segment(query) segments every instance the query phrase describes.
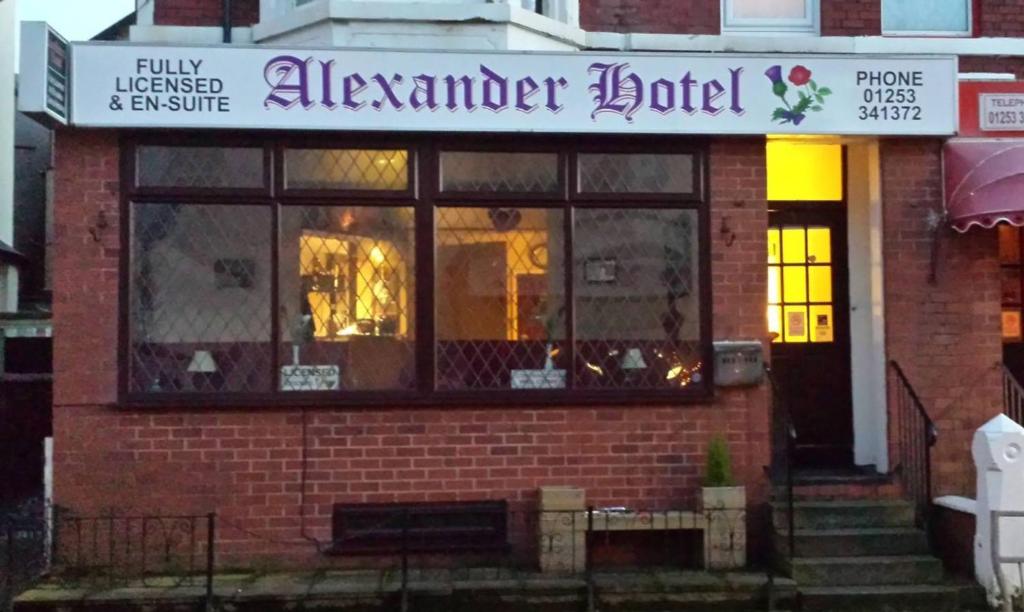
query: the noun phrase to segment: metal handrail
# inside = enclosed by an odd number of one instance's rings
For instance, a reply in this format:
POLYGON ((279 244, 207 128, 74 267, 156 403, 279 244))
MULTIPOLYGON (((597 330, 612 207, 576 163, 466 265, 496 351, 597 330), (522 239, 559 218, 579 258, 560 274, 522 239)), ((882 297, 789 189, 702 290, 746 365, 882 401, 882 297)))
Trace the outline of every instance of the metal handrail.
POLYGON ((1002 366, 1003 376, 1003 413, 1018 423, 1024 422, 1024 388, 1009 369, 1004 365, 1002 366))
POLYGON ((764 368, 772 396, 772 406, 774 425, 777 433, 772 438, 780 435, 784 439, 782 453, 773 453, 773 472, 778 468, 782 469, 785 483, 785 501, 787 512, 787 556, 790 560, 796 556, 795 537, 794 485, 793 468, 797 433, 786 403, 773 372, 767 364, 764 368))
POLYGON ((898 383, 895 420, 898 428, 897 444, 898 462, 894 469, 900 473, 906 489, 916 503, 919 518, 922 523, 927 523, 928 511, 932 497, 931 450, 938 441, 938 429, 928 414, 922 401, 898 362, 891 359, 889 363, 898 383))

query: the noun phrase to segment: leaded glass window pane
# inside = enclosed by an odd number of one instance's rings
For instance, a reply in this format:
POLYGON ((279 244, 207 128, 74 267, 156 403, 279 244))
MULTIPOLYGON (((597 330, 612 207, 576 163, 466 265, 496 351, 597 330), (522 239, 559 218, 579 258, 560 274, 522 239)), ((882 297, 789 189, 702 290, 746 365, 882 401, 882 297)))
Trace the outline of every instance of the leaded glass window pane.
POLYGON ((578 190, 583 193, 666 193, 687 194, 695 192, 694 156, 686 154, 601 154, 580 154, 578 158, 578 190))
POLYGON ((385 389, 410 389, 415 387, 415 252, 413 208, 401 207, 325 207, 308 206, 283 208, 279 261, 281 352, 282 357, 278 388, 283 391, 321 391, 385 389))
POLYGON ((447 151, 441 153, 441 191, 460 192, 511 193, 548 193, 557 192, 559 187, 558 168, 558 155, 554 153, 458 152, 447 151))
POLYGON ((245 148, 140 146, 137 150, 138 185, 143 187, 204 188, 260 188, 264 186, 264 153, 262 148, 251 147, 245 148))
POLYGON ((436 215, 435 269, 436 315, 436 387, 445 390, 480 389, 560 389, 566 386, 564 354, 565 327, 563 211, 558 209, 486 208, 439 208, 436 215))
POLYGON ((409 186, 408 150, 358 149, 287 149, 285 153, 285 176, 286 188, 293 189, 395 191, 405 191, 409 186))
POLYGON ((130 334, 131 338, 130 390, 138 392, 173 392, 194 393, 271 391, 267 376, 270 366, 271 209, 257 206, 217 206, 186 204, 135 204, 132 209, 130 334))
POLYGON ((701 332, 697 212, 692 210, 630 209, 578 209, 574 215, 574 292, 577 371, 576 386, 582 388, 681 388, 700 382, 702 375, 700 340, 701 332))

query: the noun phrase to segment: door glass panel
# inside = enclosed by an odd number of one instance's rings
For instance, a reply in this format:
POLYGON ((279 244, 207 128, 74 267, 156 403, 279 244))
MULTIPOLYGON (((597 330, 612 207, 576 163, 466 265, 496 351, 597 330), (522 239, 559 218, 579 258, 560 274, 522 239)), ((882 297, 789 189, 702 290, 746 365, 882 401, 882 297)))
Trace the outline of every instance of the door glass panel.
POLYGON ((769 266, 768 271, 768 304, 777 304, 781 303, 781 274, 779 266, 769 266))
POLYGON ((790 343, 807 342, 808 338, 807 329, 807 308, 804 306, 784 306, 783 309, 785 330, 784 341, 790 343))
POLYGON ((788 226, 768 229, 768 316, 769 331, 775 333, 772 342, 795 343, 834 342, 833 273, 831 250, 831 227, 819 227, 788 226), (776 265, 780 260, 784 265, 776 265))
POLYGON ((831 263, 831 244, 830 237, 831 233, 830 228, 824 227, 809 227, 807 231, 807 262, 817 264, 831 263))
POLYGON ((802 227, 786 227, 782 229, 782 257, 784 263, 805 263, 806 259, 805 240, 805 229, 802 227))
POLYGON ((783 295, 785 303, 805 303, 807 300, 807 289, 806 266, 784 266, 783 271, 783 295))
POLYGON ((832 306, 812 305, 810 308, 810 318, 809 322, 810 326, 811 340, 814 342, 832 342, 834 338, 833 311, 832 306))
POLYGON ((768 244, 768 264, 776 264, 780 263, 780 252, 781 248, 780 239, 780 230, 776 228, 768 229, 767 246, 768 244))
POLYGON ((811 266, 808 268, 809 288, 809 301, 815 303, 832 302, 832 270, 831 266, 811 266))
POLYGON ((768 329, 773 342, 782 342, 782 311, 781 306, 773 305, 769 305, 767 311, 768 329))

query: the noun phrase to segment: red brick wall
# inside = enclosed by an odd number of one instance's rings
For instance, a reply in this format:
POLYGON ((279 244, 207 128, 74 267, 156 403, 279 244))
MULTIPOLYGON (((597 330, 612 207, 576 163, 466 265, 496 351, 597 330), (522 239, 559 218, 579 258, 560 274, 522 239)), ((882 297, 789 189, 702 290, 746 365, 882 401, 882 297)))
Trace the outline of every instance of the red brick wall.
POLYGON ((1024 58, 1018 57, 976 56, 961 56, 959 59, 959 71, 964 73, 969 72, 984 72, 1005 73, 1014 74, 1019 79, 1024 79, 1024 58))
POLYGON ((821 0, 820 6, 821 14, 821 34, 825 36, 878 36, 881 32, 881 0, 821 0))
POLYGON ((677 0, 580 0, 580 20, 582 29, 591 31, 705 34, 718 34, 720 30, 720 0, 690 0, 682 3, 677 0))
POLYGON ((1024 36, 1024 2, 1019 0, 975 0, 975 6, 979 13, 974 22, 979 29, 978 35, 989 37, 1019 37, 1024 36))
MULTIPOLYGON (((154 15, 155 25, 219 26, 223 23, 223 0, 156 0, 154 15)), ((232 23, 236 26, 248 26, 259 21, 259 0, 232 0, 232 23)))
MULTIPOLYGON (((169 409, 131 410, 108 405, 115 400, 118 235, 117 184, 117 136, 111 133, 63 131, 58 134, 55 271, 55 494, 57 503, 84 513, 107 511, 204 513, 215 509, 221 516, 222 551, 237 563, 263 553, 313 559, 314 546, 303 540, 299 527, 300 504, 305 503, 309 534, 321 539, 329 538, 332 502, 503 498, 526 503, 540 484, 568 484, 584 487, 592 504, 656 508, 692 506, 699 483, 707 440, 716 431, 728 435, 738 478, 748 484, 752 504, 766 499, 761 467, 768 462, 769 416, 765 389, 722 392, 714 405, 632 407, 363 409, 269 410, 169 409), (102 209, 111 225, 94 243, 88 228, 102 209), (304 446, 308 457, 305 489, 301 486, 304 446)), ((763 262, 766 219, 763 138, 721 140, 712 145, 711 164, 715 337, 764 337, 765 272, 763 262), (723 223, 737 233, 731 246, 717 233, 723 223)))
POLYGON ((974 470, 969 448, 974 430, 1001 410, 1000 371, 1001 356, 999 268, 997 258, 997 235, 995 231, 973 230, 962 236, 946 229, 941 230, 936 283, 929 282, 933 230, 928 221, 942 210, 940 141, 935 139, 884 140, 882 150, 883 177, 886 334, 889 357, 899 361, 939 428, 939 440, 934 456, 935 486, 938 494, 950 493, 974 495, 974 470))

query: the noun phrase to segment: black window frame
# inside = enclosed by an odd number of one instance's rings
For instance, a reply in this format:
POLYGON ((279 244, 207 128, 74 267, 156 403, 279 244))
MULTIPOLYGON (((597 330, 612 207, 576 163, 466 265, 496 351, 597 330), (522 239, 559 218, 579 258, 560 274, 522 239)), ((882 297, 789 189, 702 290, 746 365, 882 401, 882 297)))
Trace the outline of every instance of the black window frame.
MULTIPOLYGON (((677 405, 707 403, 714 396, 709 167, 709 146, 706 139, 671 137, 478 135, 452 136, 409 134, 398 137, 376 133, 318 133, 229 135, 224 133, 180 132, 130 132, 122 134, 120 167, 121 253, 119 265, 118 405, 133 407, 391 407, 465 405, 506 407, 520 405, 677 405), (564 208, 566 344, 572 364, 576 341, 573 329, 573 210, 589 208, 627 208, 696 210, 697 220, 697 281, 699 288, 701 381, 679 388, 634 388, 574 389, 569 381, 565 389, 493 389, 436 391, 434 308, 435 208, 440 207, 497 207, 564 208), (146 203, 232 205, 261 205, 271 208, 271 370, 268 374, 274 382, 271 392, 213 392, 205 393, 133 391, 129 388, 131 352, 131 233, 133 205, 146 203), (411 390, 281 391, 277 384, 281 361, 279 262, 282 209, 291 206, 324 206, 413 207, 415 223, 415 292, 413 305, 416 387, 411 390), (135 148, 148 145, 227 147, 259 146, 264 150, 264 186, 260 189, 183 188, 138 187, 135 148), (409 180, 406 191, 284 189, 284 149, 407 149, 409 180), (523 152, 558 153, 559 190, 551 193, 489 193, 441 192, 440 151, 523 152), (692 194, 620 193, 581 193, 576 189, 577 155, 590 153, 692 154, 694 190, 692 194)), ((566 378, 574 379, 572 368, 566 378)))

